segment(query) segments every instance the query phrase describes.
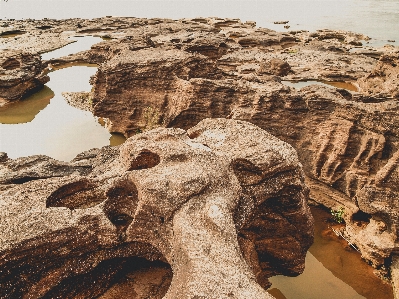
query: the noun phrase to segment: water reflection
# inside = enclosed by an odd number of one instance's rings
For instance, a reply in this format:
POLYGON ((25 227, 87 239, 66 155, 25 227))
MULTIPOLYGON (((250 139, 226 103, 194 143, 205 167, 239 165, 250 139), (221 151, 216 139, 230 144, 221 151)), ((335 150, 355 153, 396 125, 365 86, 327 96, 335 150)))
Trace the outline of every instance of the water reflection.
MULTIPOLYGON (((14 158, 38 154, 44 154, 60 160, 68 161, 81 152, 92 148, 105 146, 109 144, 111 135, 108 131, 99 124, 96 117, 90 112, 80 110, 67 104, 65 100, 60 93, 64 91, 89 91, 91 88, 89 81, 90 76, 94 75, 96 71, 96 67, 76 66, 65 68, 49 73, 50 79, 48 86, 42 93, 50 95, 52 89, 54 95, 48 104, 49 99, 41 98, 37 95, 38 99, 32 102, 33 106, 37 105, 43 107, 39 114, 32 111, 33 116, 33 120, 29 122, 20 123, 16 121, 16 117, 8 117, 9 122, 0 124, 0 151, 7 152, 10 158, 14 158), (19 124, 8 124, 11 122, 19 124)), ((31 104, 25 104, 25 101, 21 101, 15 104, 14 115, 26 114, 23 108, 31 104)), ((7 114, 13 115, 7 108, 2 116, 5 120, 7 114)))
POLYGON ((272 287, 271 291, 276 292, 274 289, 278 289, 287 299, 334 299, 338 298, 345 299, 358 299, 362 298, 373 299, 393 299, 392 289, 391 285, 382 281, 373 274, 373 268, 369 266, 360 258, 360 254, 349 248, 344 240, 337 237, 328 226, 327 220, 330 216, 328 212, 320 208, 312 208, 312 213, 315 219, 315 240, 308 253, 306 259, 306 265, 304 273, 296 277, 275 276, 270 279, 272 283, 272 287))
POLYGON ((99 37, 87 36, 75 36, 69 38, 74 41, 74 42, 67 45, 58 49, 45 53, 41 54, 42 58, 42 60, 48 60, 70 55, 72 53, 76 53, 85 50, 89 50, 91 46, 95 44, 103 41, 103 39, 99 37))
MULTIPOLYGON (((48 73, 50 81, 41 91, 24 100, 13 103, 0 108, 0 152, 7 152, 10 158, 14 158, 38 154, 44 154, 60 160, 68 161, 73 158, 79 153, 86 150, 107 145, 118 145, 126 141, 123 135, 111 134, 99 123, 99 119, 90 112, 80 110, 67 104, 61 93, 65 91, 70 92, 90 91, 89 78, 96 73, 97 64, 69 63, 68 64, 52 66, 52 71, 48 73)), ((43 60, 57 58, 88 49, 94 44, 103 41, 100 37, 84 36, 86 37, 74 37, 76 42, 51 52, 42 54, 43 60)))
POLYGON ((126 138, 121 134, 115 133, 111 133, 111 136, 109 140, 111 146, 115 146, 120 145, 126 141, 126 138))
POLYGON ((15 124, 26 123, 32 121, 38 113, 46 107, 50 103, 50 99, 54 97, 54 92, 48 87, 46 86, 38 92, 27 98, 22 101, 14 102, 0 108, 0 123, 5 124, 15 124))
POLYGON ((0 34, 0 38, 9 38, 16 37, 25 33, 27 32, 17 30, 16 31, 6 32, 0 34))

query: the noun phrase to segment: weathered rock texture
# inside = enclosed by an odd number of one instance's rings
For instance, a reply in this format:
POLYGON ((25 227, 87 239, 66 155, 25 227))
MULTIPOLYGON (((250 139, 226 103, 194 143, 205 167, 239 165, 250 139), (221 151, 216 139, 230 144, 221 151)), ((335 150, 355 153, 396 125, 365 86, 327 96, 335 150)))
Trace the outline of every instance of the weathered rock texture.
MULTIPOLYGON (((267 277, 277 274, 296 275, 303 271, 306 252, 313 240, 313 220, 306 203, 308 190, 305 186, 302 168, 295 151, 291 146, 257 127, 246 122, 222 119, 206 119, 190 130, 158 128, 133 137, 120 147, 98 149, 83 153, 69 163, 60 162, 45 156, 35 156, 13 160, 2 154, 0 161, 1 214, 0 221, 0 292, 2 298, 62 298, 94 297, 111 291, 110 287, 128 267, 136 262, 131 257, 136 257, 169 262, 173 271, 173 278, 164 298, 273 298, 261 286, 268 286, 267 277)), ((131 298, 160 298, 169 281, 167 269, 160 271, 157 288, 148 288, 149 294, 131 298)))
POLYGON ((86 55, 101 65, 93 79, 93 110, 96 115, 108 118, 109 131, 122 133, 128 136, 158 126, 188 128, 209 117, 223 117, 248 121, 261 127, 295 147, 308 178, 313 198, 331 208, 345 207, 346 233, 350 240, 360 248, 364 257, 378 267, 388 263, 391 255, 397 249, 398 211, 394 198, 398 196, 396 184, 396 165, 398 146, 398 103, 391 98, 397 96, 397 48, 386 47, 380 61, 348 50, 358 45, 362 36, 346 32, 320 31, 314 33, 302 32, 280 33, 231 20, 203 19, 199 20, 181 20, 182 27, 173 26, 166 22, 141 27, 127 32, 125 38, 97 45, 86 55), (323 81, 347 81, 360 86, 359 92, 353 92, 340 88, 332 88, 316 85, 297 90, 282 84, 282 80, 304 80, 309 79, 323 81), (190 30, 185 28, 186 23, 194 27, 190 30))
POLYGON ((0 105, 7 103, 9 101, 18 100, 40 89, 49 81, 49 77, 44 73, 40 57, 39 55, 34 55, 29 53, 16 50, 0 50, 0 105))
POLYGON ((376 96, 388 98, 392 97, 398 99, 399 97, 399 55, 397 52, 396 54, 386 55, 381 56, 378 63, 372 72, 363 78, 359 79, 358 82, 359 87, 369 94, 376 96))
POLYGON ((312 198, 330 208, 345 207, 346 235, 361 251, 363 256, 379 268, 390 263, 391 256, 398 251, 398 222, 399 208, 396 202, 398 174, 397 161, 399 156, 398 107, 398 47, 375 49, 365 46, 359 48, 367 37, 352 32, 321 30, 316 32, 296 31, 281 33, 258 27, 252 22, 243 23, 236 19, 203 18, 174 20, 107 17, 89 20, 73 19, 61 21, 53 20, 0 21, 2 28, 11 25, 22 34, 12 40, 5 38, 0 41, 1 46, 18 49, 28 48, 36 54, 44 51, 45 44, 37 40, 38 32, 47 38, 49 47, 66 43, 67 31, 72 30, 81 35, 94 34, 110 39, 94 46, 88 51, 46 62, 54 65, 72 62, 97 63, 99 67, 97 74, 92 78, 93 92, 84 96, 91 101, 80 101, 79 94, 67 95, 70 102, 91 110, 98 116, 106 118, 109 131, 122 133, 127 137, 159 126, 188 129, 207 117, 221 117, 250 121, 290 144, 296 149, 305 171, 312 198), (357 93, 344 89, 315 85, 298 90, 282 84, 286 80, 314 80, 331 83, 348 82, 359 88, 357 93), (35 42, 28 47, 29 33, 35 42))

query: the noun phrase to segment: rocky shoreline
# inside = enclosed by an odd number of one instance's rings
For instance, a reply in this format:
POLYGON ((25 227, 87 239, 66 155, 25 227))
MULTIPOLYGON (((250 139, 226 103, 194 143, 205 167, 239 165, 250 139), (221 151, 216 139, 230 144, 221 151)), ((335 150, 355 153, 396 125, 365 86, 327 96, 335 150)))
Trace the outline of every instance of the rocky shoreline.
MULTIPOLYGON (((398 196, 399 169, 397 165, 399 145, 398 113, 399 85, 399 49, 390 45, 376 50, 367 46, 368 37, 350 32, 322 30, 316 32, 294 31, 283 33, 256 27, 254 22, 243 23, 236 19, 203 18, 175 20, 106 17, 94 19, 0 21, 0 36, 19 31, 19 36, 0 39, 0 47, 16 50, 1 50, 0 95, 3 105, 22 98, 45 84, 49 68, 68 63, 96 63, 99 71, 91 79, 92 93, 69 93, 64 95, 73 106, 92 111, 97 116, 105 118, 108 130, 136 139, 142 133, 158 127, 177 128, 189 131, 207 118, 224 118, 252 123, 287 143, 295 149, 311 199, 331 209, 344 208, 345 226, 341 233, 361 251, 363 257, 377 269, 388 272, 392 264, 392 281, 397 284, 396 254, 398 246, 398 206, 395 200, 398 196), (105 41, 92 46, 90 50, 48 61, 41 61, 38 54, 64 45, 69 42, 67 36, 77 35, 100 35, 105 41), (318 85, 313 85, 298 89, 287 86, 283 81, 305 81, 310 80, 335 83, 346 82, 356 87, 357 91, 318 85)), ((13 161, 4 156, 0 163, 1 183, 0 190, 9 196, 4 205, 20 199, 37 179, 41 186, 44 179, 49 187, 33 196, 43 200, 53 184, 69 186, 67 194, 79 202, 98 195, 98 204, 89 209, 73 206, 74 213, 96 218, 104 202, 100 195, 109 191, 96 189, 86 177, 99 165, 96 158, 117 156, 117 149, 103 148, 63 166, 44 157, 34 157, 13 161), (68 177, 75 173, 82 177, 72 183, 68 177)), ((270 265, 272 259, 280 260, 268 248, 262 255, 270 257, 263 262, 259 251, 247 251, 255 245, 238 240, 244 257, 255 274, 256 281, 265 287, 271 273, 295 274, 300 272, 302 255, 284 264, 270 265)), ((248 169, 244 177, 250 181, 240 186, 251 186, 266 174, 253 165, 249 166, 245 163, 238 169, 248 169)), ((135 256, 146 257, 149 251, 158 256, 151 258, 169 262, 177 273, 167 253, 151 241, 152 248, 147 248, 135 256)), ((13 233, 1 237, 4 244, 17 247, 34 237, 19 235, 17 241, 11 241, 13 233)), ((301 255, 309 245, 308 237, 295 237, 301 255)), ((79 229, 91 230, 88 224, 82 226, 78 216, 74 216, 76 224, 67 221, 69 229, 78 225, 79 229)), ((310 217, 307 213, 298 225, 306 227, 301 233, 308 234, 310 217)), ((200 143, 215 150, 211 145, 216 140, 203 137, 200 143)), ((52 276, 41 275, 41 288, 52 276)), ((54 283, 75 274, 69 273, 54 279, 54 283)), ((144 163, 152 163, 155 158, 149 154, 144 163)), ((283 233, 281 226, 273 224, 273 230, 283 233)), ((279 255, 288 256, 287 250, 281 247, 279 255)), ((35 281, 25 288, 40 288, 35 281)), ((292 206, 281 207, 281 213, 286 213, 292 206)), ((241 150, 245 151, 251 143, 249 139, 241 150)), ((187 295, 197 292, 187 287, 187 295)), ((240 135, 236 142, 247 137, 240 135)), ((80 273, 89 272, 89 268, 85 268, 80 273)), ((109 260, 111 255, 98 260, 109 260)), ((7 255, 13 255, 7 246, 7 255)), ((173 287, 167 294, 174 294, 173 287)), ((285 236, 280 242, 288 242, 285 236)), ((213 130, 211 124, 206 130, 213 130)))

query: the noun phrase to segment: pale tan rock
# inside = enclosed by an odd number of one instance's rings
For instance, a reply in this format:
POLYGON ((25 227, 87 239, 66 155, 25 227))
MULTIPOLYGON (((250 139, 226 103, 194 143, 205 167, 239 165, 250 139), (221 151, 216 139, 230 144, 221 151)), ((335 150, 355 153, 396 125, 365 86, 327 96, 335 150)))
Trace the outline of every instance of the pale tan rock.
MULTIPOLYGON (((262 288, 269 285, 267 278, 275 274, 297 275, 303 271, 306 252, 313 241, 313 220, 307 205, 308 190, 304 183, 302 168, 295 151, 291 146, 257 127, 246 122, 223 119, 206 119, 189 130, 159 128, 131 137, 119 148, 106 147, 83 153, 69 163, 62 163, 44 156, 35 156, 13 160, 3 155, 0 166, 2 197, 0 214, 0 236, 1 294, 30 298, 55 297, 61 293, 101 294, 110 287, 110 280, 132 256, 155 260, 167 261, 171 266, 173 273, 171 284, 164 298, 191 298, 196 296, 210 298, 273 298, 262 288), (91 290, 84 288, 78 281, 96 277, 96 286, 91 290), (30 267, 34 269, 17 276, 11 274, 30 267), (109 265, 108 274, 99 274, 105 265, 109 265), (76 289, 69 282, 76 281, 76 289)), ((162 278, 159 283, 164 286, 162 278)))
POLYGON ((399 98, 399 54, 386 54, 381 56, 378 62, 373 71, 368 74, 364 77, 359 79, 357 82, 363 93, 369 94, 374 96, 383 97, 388 97, 399 98))

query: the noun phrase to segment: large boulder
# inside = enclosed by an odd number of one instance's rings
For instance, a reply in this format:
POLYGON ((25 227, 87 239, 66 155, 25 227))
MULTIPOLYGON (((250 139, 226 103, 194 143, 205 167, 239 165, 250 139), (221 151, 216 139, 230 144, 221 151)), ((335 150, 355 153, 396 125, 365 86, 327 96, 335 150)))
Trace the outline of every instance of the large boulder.
POLYGON ((3 105, 9 101, 13 101, 21 99, 42 88, 49 80, 49 78, 43 71, 40 55, 36 55, 18 50, 0 50, 0 106, 3 105))
POLYGON ((88 297, 104 293, 110 286, 112 280, 129 262, 128 258, 137 257, 168 262, 172 268, 173 278, 164 298, 273 298, 262 288, 269 285, 267 278, 275 274, 297 275, 303 271, 306 252, 313 240, 313 220, 307 205, 308 190, 305 185, 302 169, 295 151, 291 146, 259 128, 246 122, 223 119, 206 119, 190 130, 158 128, 132 137, 119 148, 107 147, 83 153, 69 163, 60 162, 44 156, 36 156, 11 160, 3 153, 0 164, 2 198, 0 214, 0 266, 1 296, 40 298, 50 298, 83 292, 88 297), (88 290, 87 285, 95 279, 95 287, 88 290))

